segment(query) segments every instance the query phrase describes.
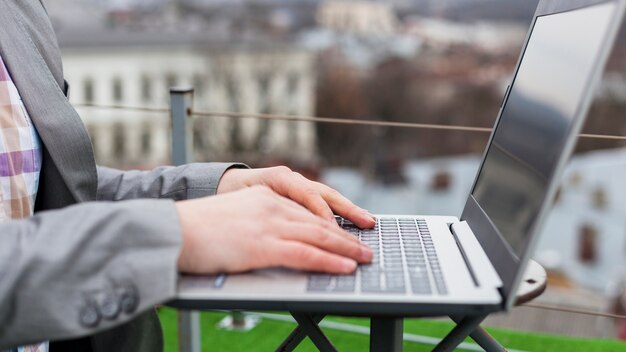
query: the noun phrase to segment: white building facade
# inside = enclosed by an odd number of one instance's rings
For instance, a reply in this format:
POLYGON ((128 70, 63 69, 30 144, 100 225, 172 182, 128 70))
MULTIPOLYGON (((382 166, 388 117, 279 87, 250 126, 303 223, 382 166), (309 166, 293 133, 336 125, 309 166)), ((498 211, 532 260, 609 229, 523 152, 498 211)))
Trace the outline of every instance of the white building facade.
MULTIPOLYGON (((71 86, 70 99, 72 103, 111 106, 148 107, 169 107, 169 88, 173 86, 191 86, 195 88, 194 111, 282 114, 306 116, 313 116, 315 94, 314 55, 305 50, 286 45, 238 47, 234 45, 181 45, 173 43, 143 45, 140 41, 132 45, 122 40, 122 45, 69 45, 62 48, 66 78, 71 86)), ((271 121, 249 118, 215 117, 194 119, 195 160, 226 160, 236 158, 251 162, 264 158, 310 160, 316 156, 314 123, 276 120, 271 121)), ((170 138, 170 119, 168 113, 86 108, 80 108, 80 113, 91 135, 97 159, 101 164, 125 167, 150 166, 169 162, 170 138)))
POLYGON ((361 0, 326 0, 320 4, 317 15, 317 19, 321 26, 339 32, 349 33, 366 36, 387 36, 395 34, 399 26, 399 22, 392 5, 385 2, 376 2, 361 0))

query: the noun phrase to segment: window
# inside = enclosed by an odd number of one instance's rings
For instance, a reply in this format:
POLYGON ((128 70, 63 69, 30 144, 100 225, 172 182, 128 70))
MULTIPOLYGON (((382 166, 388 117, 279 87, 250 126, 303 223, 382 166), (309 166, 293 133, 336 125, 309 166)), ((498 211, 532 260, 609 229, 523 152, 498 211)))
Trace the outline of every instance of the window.
MULTIPOLYGON (((288 144, 294 148, 298 148, 299 146, 298 133, 298 129, 300 125, 300 122, 294 121, 289 121, 288 130, 288 144)), ((296 114, 291 114, 294 115, 296 114)))
POLYGON ((301 81, 300 76, 296 73, 291 73, 287 75, 286 94, 288 98, 287 104, 289 105, 289 113, 292 115, 298 115, 299 107, 299 101, 298 96, 300 88, 300 83, 301 81))
POLYGON ((207 85, 206 78, 200 74, 196 74, 193 78, 193 87, 195 91, 195 95, 199 97, 206 97, 207 89, 207 85))
MULTIPOLYGON (((259 106, 258 106, 260 114, 268 114, 272 112, 271 95, 271 79, 269 74, 262 74, 257 78, 259 106)), ((257 150, 267 151, 269 143, 270 120, 264 119, 260 119, 255 144, 257 150)))
POLYGON ((83 92, 84 102, 88 104, 92 104, 94 101, 94 84, 93 79, 89 78, 83 82, 83 92))
POLYGON ((290 96, 296 96, 300 87, 300 76, 296 73, 292 73, 288 75, 287 82, 287 94, 290 96))
POLYGON ((239 107, 238 92, 233 78, 232 77, 226 80, 226 89, 228 97, 230 110, 232 112, 239 112, 239 107))
MULTIPOLYGON (((238 118, 231 118, 230 121, 229 132, 230 130, 230 148, 231 152, 236 153, 243 151, 243 144, 241 140, 241 131, 240 122, 238 118)), ((225 87, 229 102, 231 112, 239 112, 239 98, 238 93, 234 79, 230 77, 226 79, 226 87, 225 87)))
POLYGON ((152 136, 150 127, 147 123, 142 126, 141 137, 141 153, 143 156, 147 156, 150 154, 152 145, 152 136))
POLYGON ((193 147, 194 151, 197 151, 204 152, 205 150, 208 146, 205 139, 205 135, 198 125, 194 125, 193 132, 193 147))
POLYGON ((166 75, 166 84, 168 89, 175 87, 178 85, 178 78, 175 74, 171 73, 166 75))
POLYGON ((123 89, 122 82, 120 78, 116 78, 113 80, 113 84, 112 93, 114 102, 118 103, 123 101, 123 89))
POLYGON ((257 83, 258 87, 259 107, 259 112, 264 114, 271 113, 270 90, 271 83, 269 75, 264 74, 258 77, 257 83))
POLYGON ((97 134, 96 131, 97 131, 97 127, 93 125, 87 125, 87 129, 91 142, 94 155, 95 156, 97 157, 98 155, 97 134))
POLYGON ((141 95, 143 102, 147 103, 152 101, 152 82, 150 78, 146 75, 143 75, 141 79, 141 95))
POLYGON ((584 224, 580 229, 579 234, 578 253, 579 261, 586 264, 590 264, 594 263, 597 259, 598 255, 598 248, 597 244, 598 240, 598 232, 596 228, 588 224, 584 224))
POLYGON ((116 123, 113 127, 113 155, 116 160, 120 162, 124 159, 126 147, 126 143, 124 130, 124 126, 120 123, 116 123))

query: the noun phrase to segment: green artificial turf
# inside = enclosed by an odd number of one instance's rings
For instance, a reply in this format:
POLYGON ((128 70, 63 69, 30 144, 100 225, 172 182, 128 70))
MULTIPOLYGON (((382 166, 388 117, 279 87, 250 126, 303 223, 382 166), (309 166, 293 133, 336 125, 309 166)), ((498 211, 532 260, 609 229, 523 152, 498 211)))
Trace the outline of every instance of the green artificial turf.
MULTIPOLYGON (((245 351, 273 351, 296 325, 291 323, 264 319, 259 325, 249 332, 230 332, 217 329, 216 324, 227 314, 215 312, 206 312, 201 315, 203 351, 226 351, 230 352, 245 351)), ((487 328, 487 330, 502 344, 507 348, 526 351, 557 352, 577 351, 586 352, 626 352, 626 343, 613 340, 572 338, 559 336, 487 328)), ((326 334, 339 351, 368 351, 369 337, 361 334, 325 329, 326 334)), ((413 334, 441 338, 452 328, 453 324, 443 321, 406 319, 404 331, 413 334)), ((169 308, 161 308, 159 312, 165 336, 165 352, 172 352, 177 351, 178 342, 176 320, 176 311, 169 308)), ((369 326, 368 319, 329 317, 333 321, 363 326, 369 326)), ((405 341, 404 350, 408 352, 417 351, 430 351, 433 346, 405 341)), ((318 351, 307 338, 296 351, 318 351)))

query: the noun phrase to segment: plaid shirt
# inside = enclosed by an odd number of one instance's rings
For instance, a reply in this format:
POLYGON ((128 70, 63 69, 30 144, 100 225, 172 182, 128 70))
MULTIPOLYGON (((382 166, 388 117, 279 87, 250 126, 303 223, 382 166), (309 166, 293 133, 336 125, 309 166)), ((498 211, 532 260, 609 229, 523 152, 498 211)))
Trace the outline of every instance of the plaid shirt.
MULTIPOLYGON (((29 217, 33 215, 35 200, 37 192, 42 161, 42 155, 41 142, 27 112, 17 89, 12 80, 4 63, 0 56, 0 224, 10 219, 20 219, 29 217)), ((20 347, 14 351, 23 352, 48 352, 48 342, 36 345, 20 347)))
POLYGON ((0 56, 0 223, 9 219, 19 219, 30 217, 33 213, 35 199, 37 192, 42 160, 41 142, 27 112, 19 94, 0 56))

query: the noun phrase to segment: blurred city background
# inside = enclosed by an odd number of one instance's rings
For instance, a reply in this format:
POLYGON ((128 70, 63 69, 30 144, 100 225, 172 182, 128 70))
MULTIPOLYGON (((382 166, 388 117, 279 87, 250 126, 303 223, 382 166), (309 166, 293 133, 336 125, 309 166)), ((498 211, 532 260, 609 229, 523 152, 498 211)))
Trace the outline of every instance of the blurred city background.
MULTIPOLYGON (((194 112, 208 112, 216 116, 193 119, 194 159, 198 161, 243 161, 254 167, 286 164, 312 178, 332 185, 360 205, 375 213, 460 215, 489 133, 339 124, 220 116, 220 112, 321 117, 492 128, 526 35, 538 0, 77 0, 51 0, 46 3, 63 51, 65 75, 70 85, 70 100, 77 106, 93 140, 98 163, 123 169, 146 168, 170 163, 171 124, 168 112, 157 111, 169 105, 169 86, 189 85, 195 87, 194 112), (110 106, 158 108, 154 111, 114 109, 110 106)), ((626 150, 623 142, 581 138, 534 257, 549 271, 549 289, 537 302, 561 307, 624 315, 626 309, 626 150)), ((527 307, 515 309, 511 315, 489 318, 487 325, 521 331, 532 331, 572 337, 626 339, 626 322, 622 320, 527 307)), ((626 28, 622 30, 586 124, 585 133, 626 135, 626 28)))

